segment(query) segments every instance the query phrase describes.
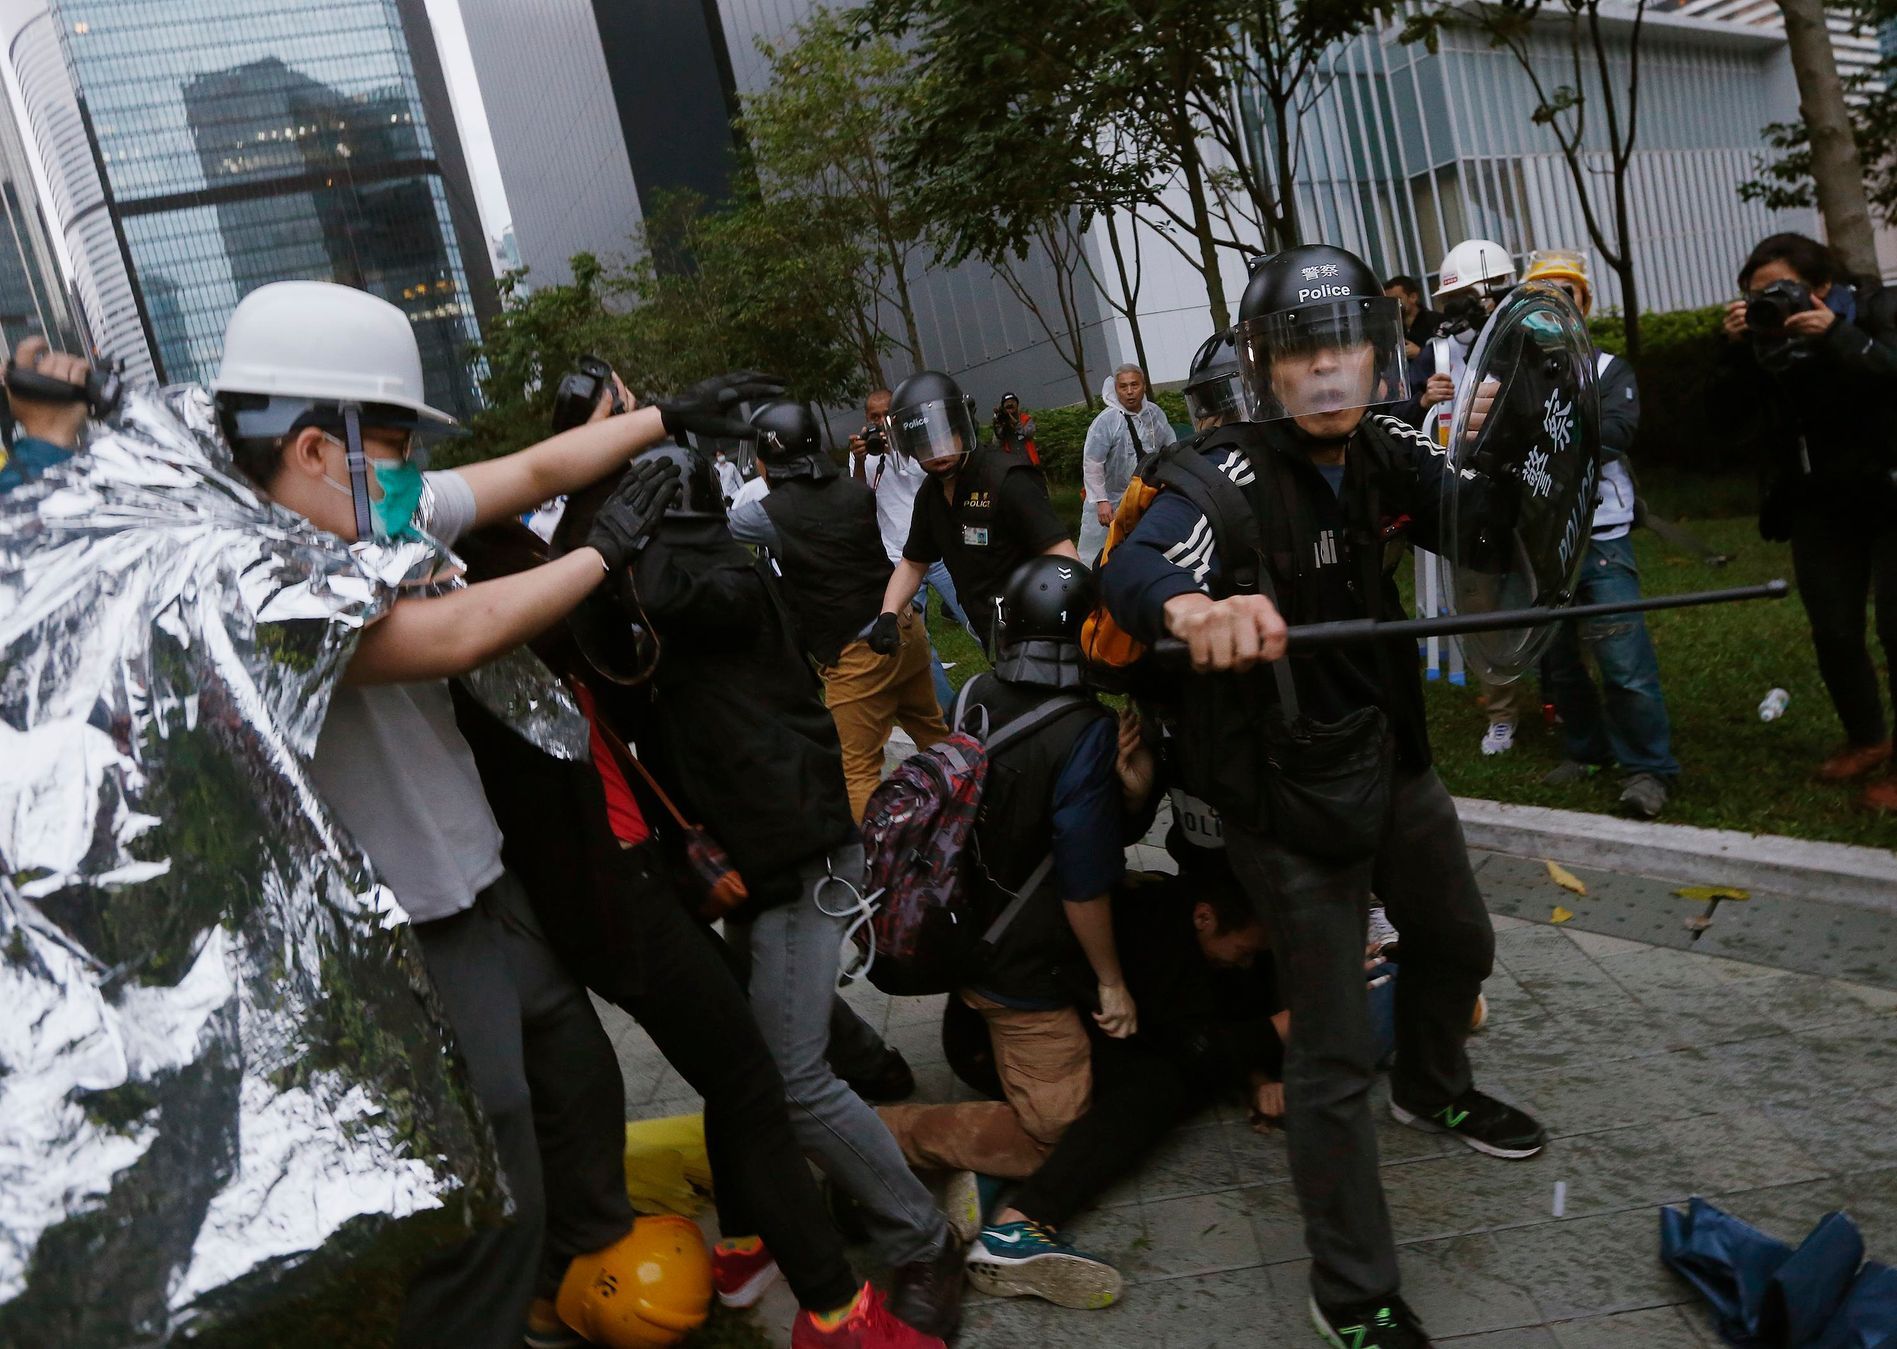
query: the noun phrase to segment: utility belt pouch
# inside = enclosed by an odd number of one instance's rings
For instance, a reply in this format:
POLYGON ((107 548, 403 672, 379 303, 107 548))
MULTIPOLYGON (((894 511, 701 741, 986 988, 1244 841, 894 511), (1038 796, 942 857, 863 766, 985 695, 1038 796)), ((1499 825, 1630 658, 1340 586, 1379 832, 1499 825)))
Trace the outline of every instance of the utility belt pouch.
MULTIPOLYGON (((1388 810, 1393 767, 1392 746, 1383 709, 1373 706, 1360 709, 1335 722, 1319 723, 1296 713, 1294 700, 1266 709, 1261 721, 1261 807, 1271 832, 1282 845, 1318 858, 1340 863, 1361 862, 1376 853, 1388 810)), ((1289 682, 1289 673, 1283 673, 1281 687, 1289 682)))

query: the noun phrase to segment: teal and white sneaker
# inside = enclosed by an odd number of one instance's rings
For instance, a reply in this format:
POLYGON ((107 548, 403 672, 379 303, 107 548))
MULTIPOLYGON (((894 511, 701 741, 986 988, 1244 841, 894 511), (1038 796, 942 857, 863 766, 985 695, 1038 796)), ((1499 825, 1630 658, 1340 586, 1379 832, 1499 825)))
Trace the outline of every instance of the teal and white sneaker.
POLYGON ((1098 1258, 1078 1251, 1051 1230, 1031 1221, 984 1226, 966 1258, 968 1279, 978 1290, 997 1297, 1036 1296, 1061 1306, 1077 1309, 1103 1309, 1118 1301, 1124 1285, 1121 1275, 1113 1266, 1098 1258))

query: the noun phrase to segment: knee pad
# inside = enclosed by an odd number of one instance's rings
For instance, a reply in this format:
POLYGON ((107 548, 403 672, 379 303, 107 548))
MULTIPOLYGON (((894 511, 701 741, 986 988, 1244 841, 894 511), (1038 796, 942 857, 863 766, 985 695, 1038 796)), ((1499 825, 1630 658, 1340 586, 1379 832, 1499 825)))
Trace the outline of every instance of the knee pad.
POLYGON ((611 1246, 572 1259, 559 1290, 555 1307, 562 1321, 591 1342, 613 1349, 652 1349, 674 1345, 706 1320, 713 1290, 709 1255, 698 1227, 686 1218, 669 1215, 637 1219, 631 1232, 611 1246))

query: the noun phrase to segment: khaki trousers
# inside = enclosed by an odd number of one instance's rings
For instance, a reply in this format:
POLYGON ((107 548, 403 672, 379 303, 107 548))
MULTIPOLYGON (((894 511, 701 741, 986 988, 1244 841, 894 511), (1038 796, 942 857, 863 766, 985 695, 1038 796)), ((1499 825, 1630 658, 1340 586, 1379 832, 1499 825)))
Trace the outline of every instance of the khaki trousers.
POLYGON ((860 821, 868 798, 880 781, 886 743, 893 727, 899 724, 920 748, 929 748, 949 734, 932 684, 927 630, 920 616, 906 606, 899 619, 900 647, 892 656, 877 655, 862 638, 842 649, 835 666, 822 668, 827 704, 835 723, 841 745, 844 773, 853 816, 860 821))
POLYGON ((986 1019, 1006 1100, 923 1106, 889 1106, 878 1111, 912 1167, 964 1170, 1010 1179, 1024 1179, 1035 1172, 1070 1125, 1087 1111, 1092 1096, 1091 1045, 1079 1012, 1072 1008, 1030 1011, 1009 1008, 969 991, 960 996, 986 1019))

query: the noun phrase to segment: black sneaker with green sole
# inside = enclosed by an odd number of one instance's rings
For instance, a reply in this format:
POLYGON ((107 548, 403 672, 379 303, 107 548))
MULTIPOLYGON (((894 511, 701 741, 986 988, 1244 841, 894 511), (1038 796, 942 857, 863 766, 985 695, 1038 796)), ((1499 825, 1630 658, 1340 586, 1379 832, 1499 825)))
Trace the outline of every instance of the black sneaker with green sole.
POLYGON ((1472 1088, 1448 1104, 1434 1109, 1408 1108, 1393 1098, 1390 1111, 1397 1122, 1425 1132, 1448 1132, 1472 1149, 1493 1156, 1510 1159, 1528 1158, 1540 1152, 1549 1140, 1545 1128, 1525 1112, 1472 1088))
POLYGON ((1427 1349, 1432 1343, 1422 1325, 1400 1297, 1392 1296, 1372 1302, 1331 1307, 1320 1304, 1314 1297, 1310 1303, 1311 1321, 1321 1338, 1335 1349, 1427 1349))

